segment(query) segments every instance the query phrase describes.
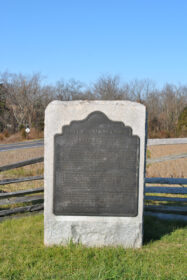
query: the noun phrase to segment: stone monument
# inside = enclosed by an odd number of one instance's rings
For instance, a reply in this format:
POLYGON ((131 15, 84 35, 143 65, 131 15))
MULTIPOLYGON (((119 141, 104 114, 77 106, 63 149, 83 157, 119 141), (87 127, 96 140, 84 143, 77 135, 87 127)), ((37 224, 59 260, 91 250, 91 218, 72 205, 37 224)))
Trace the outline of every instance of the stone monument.
POLYGON ((138 103, 126 101, 53 101, 48 106, 45 113, 45 160, 44 165, 45 171, 44 175, 45 183, 44 226, 44 241, 46 245, 61 244, 65 245, 71 240, 76 243, 81 243, 87 246, 118 246, 138 248, 142 246, 144 180, 145 154, 145 141, 146 113, 145 106, 138 103))

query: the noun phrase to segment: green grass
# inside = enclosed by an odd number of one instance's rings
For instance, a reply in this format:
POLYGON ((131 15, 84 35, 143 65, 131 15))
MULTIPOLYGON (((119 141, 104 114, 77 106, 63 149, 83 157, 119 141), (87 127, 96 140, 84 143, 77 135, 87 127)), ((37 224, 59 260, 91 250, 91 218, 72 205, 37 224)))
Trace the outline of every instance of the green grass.
POLYGON ((28 165, 27 167, 22 167, 6 171, 0 174, 3 174, 3 178, 12 178, 27 177, 32 176, 43 175, 43 170, 44 172, 43 166, 39 167, 38 166, 34 168, 32 166, 29 168, 28 169, 28 165))
POLYGON ((150 159, 151 158, 151 154, 150 150, 147 149, 146 153, 147 159, 150 159))
MULTIPOLYGON (((14 178, 27 177, 34 176, 43 175, 43 164, 39 163, 36 164, 19 168, 2 172, 0 174, 0 180, 14 178)), ((43 186, 43 180, 38 180, 40 181, 29 181, 20 183, 16 183, 1 185, 1 191, 9 192, 13 192, 18 190, 22 190, 26 189, 35 188, 42 186, 43 186)))
POLYGON ((70 243, 67 247, 57 246, 49 248, 43 246, 43 215, 29 216, 24 218, 7 220, 0 223, 0 280, 8 279, 17 280, 57 279, 98 280, 127 279, 131 280, 138 279, 154 280, 161 279, 172 280, 186 279, 185 253, 187 249, 186 243, 187 233, 183 223, 169 222, 161 221, 155 218, 147 217, 144 222, 144 246, 140 249, 106 248, 86 248, 81 245, 77 245, 70 243))

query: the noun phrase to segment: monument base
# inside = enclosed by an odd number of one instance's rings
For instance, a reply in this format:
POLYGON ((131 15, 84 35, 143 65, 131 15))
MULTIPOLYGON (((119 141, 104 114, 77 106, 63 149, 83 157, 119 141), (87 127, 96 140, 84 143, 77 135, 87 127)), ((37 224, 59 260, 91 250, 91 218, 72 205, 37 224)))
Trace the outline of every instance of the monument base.
POLYGON ((85 246, 90 247, 115 246, 121 246, 125 248, 140 248, 142 245, 142 222, 135 218, 127 218, 119 217, 121 218, 111 217, 86 217, 68 216, 64 217, 55 217, 53 221, 47 221, 47 225, 45 227, 45 234, 44 239, 45 245, 49 246, 54 245, 67 245, 71 241, 74 243, 80 243, 85 246))

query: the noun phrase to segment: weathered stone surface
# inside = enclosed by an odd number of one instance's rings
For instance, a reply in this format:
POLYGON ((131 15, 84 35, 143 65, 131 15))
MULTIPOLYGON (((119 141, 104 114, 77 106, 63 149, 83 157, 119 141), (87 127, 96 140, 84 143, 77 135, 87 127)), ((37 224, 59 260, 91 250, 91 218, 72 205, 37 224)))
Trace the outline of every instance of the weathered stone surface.
POLYGON ((132 247, 136 248, 141 246, 142 242, 143 205, 144 173, 145 137, 145 107, 141 104, 125 101, 78 101, 66 102, 54 101, 47 106, 45 118, 45 189, 44 228, 45 226, 44 240, 46 245, 61 244, 67 244, 71 239, 75 242, 80 242, 87 246, 103 246, 110 245, 115 246, 120 245, 124 247, 132 247), (65 128, 73 122, 84 121, 88 116, 97 111, 101 112, 106 118, 112 122, 120 122, 123 127, 130 127, 132 131, 132 135, 136 136, 139 142, 139 164, 136 170, 138 173, 138 182, 134 181, 138 191, 137 204, 137 210, 127 217, 124 213, 124 208, 121 214, 113 215, 108 212, 107 215, 98 216, 97 213, 86 214, 78 212, 71 216, 69 212, 63 215, 60 212, 55 214, 54 200, 54 179, 56 175, 54 166, 55 166, 54 158, 55 148, 55 136, 65 132, 65 128))
POLYGON ((142 243, 142 223, 132 222, 132 220, 127 221, 121 220, 117 220, 113 218, 105 220, 106 219, 90 219, 90 217, 85 220, 76 219, 70 220, 65 219, 62 221, 52 221, 45 229, 45 233, 46 237, 45 244, 48 245, 57 244, 61 244, 66 245, 70 240, 76 243, 80 243, 86 246, 93 247, 93 246, 97 247, 108 246, 122 246, 126 248, 137 248, 141 247, 142 243))

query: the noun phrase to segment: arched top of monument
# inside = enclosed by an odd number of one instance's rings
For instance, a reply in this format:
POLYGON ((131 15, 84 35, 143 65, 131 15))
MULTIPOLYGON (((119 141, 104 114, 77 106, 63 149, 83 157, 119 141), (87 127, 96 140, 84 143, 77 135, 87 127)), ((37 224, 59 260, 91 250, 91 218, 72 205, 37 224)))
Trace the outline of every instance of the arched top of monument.
POLYGON ((49 111, 54 109, 54 106, 65 106, 65 107, 71 104, 73 106, 83 105, 87 104, 98 105, 106 105, 106 106, 111 104, 116 105, 125 105, 130 106, 142 111, 142 110, 145 111, 146 109, 145 105, 142 104, 137 102, 126 100, 78 100, 68 101, 52 100, 47 106, 45 110, 45 112, 49 111))
POLYGON ((56 136, 73 134, 75 133, 79 133, 79 132, 88 134, 92 132, 95 133, 99 132, 100 133, 108 134, 110 130, 110 134, 123 135, 127 137, 139 137, 135 135, 132 135, 132 128, 129 126, 125 126, 125 124, 121 121, 114 121, 109 119, 103 112, 99 111, 92 111, 86 118, 82 120, 74 120, 68 125, 63 126, 62 128, 62 132, 61 134, 57 134, 56 136))

